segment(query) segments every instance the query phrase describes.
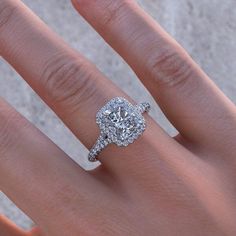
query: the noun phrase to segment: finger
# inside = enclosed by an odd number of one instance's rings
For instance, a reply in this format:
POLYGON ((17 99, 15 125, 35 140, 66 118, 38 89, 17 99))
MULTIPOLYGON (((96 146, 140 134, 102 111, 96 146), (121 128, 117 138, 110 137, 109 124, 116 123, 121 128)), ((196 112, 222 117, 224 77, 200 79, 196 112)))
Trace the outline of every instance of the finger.
POLYGON ((1 236, 26 236, 26 232, 21 229, 8 219, 2 215, 0 215, 0 230, 1 236))
MULTIPOLYGON (((134 70, 138 76, 154 97, 168 118, 185 138, 203 146, 211 147, 215 150, 219 150, 222 146, 217 144, 225 138, 228 138, 229 132, 223 132, 230 129, 231 140, 235 140, 235 132, 233 128, 235 120, 235 110, 234 106, 210 80, 207 76, 196 64, 179 44, 175 41, 149 16, 137 5, 136 1, 128 0, 116 0, 118 1, 106 0, 89 1, 83 0, 73 0, 74 6, 78 11, 101 35, 129 64, 134 70)), ((233 144, 228 143, 229 147, 233 144)))
POLYGON ((89 220, 87 216, 95 213, 90 211, 91 204, 93 204, 90 200, 95 198, 100 199, 101 194, 103 194, 103 189, 99 188, 99 184, 88 173, 83 170, 61 150, 44 135, 6 103, 0 99, 0 189, 19 207, 44 230, 50 235, 68 235, 65 231, 67 227, 73 227, 76 218, 77 229, 78 228, 83 220, 89 220), (101 192, 97 193, 98 188, 101 192), (78 214, 80 212, 81 220, 78 214))
MULTIPOLYGON (((8 1, 4 0, 4 4, 11 8, 15 9, 10 18, 1 26, 0 43, 0 51, 4 58, 13 65, 15 69, 19 72, 30 85, 57 114, 79 139, 89 148, 94 144, 99 134, 99 130, 95 122, 95 117, 98 110, 110 99, 117 96, 129 97, 125 94, 101 74, 98 69, 80 55, 75 52, 53 33, 19 1, 8 1)), ((148 127, 141 139, 136 142, 128 148, 118 148, 114 145, 110 145, 100 156, 100 160, 106 165, 114 171, 119 174, 129 173, 132 166, 138 170, 143 171, 143 162, 147 162, 145 156, 140 156, 140 148, 145 146, 149 140, 154 138, 160 140, 160 145, 160 150, 164 151, 164 147, 161 143, 172 144, 173 140, 158 126, 156 125, 150 117, 145 115, 148 127), (122 158, 120 157, 132 156, 132 158, 122 158)))
POLYGON ((40 229, 38 227, 34 227, 33 229, 29 231, 27 235, 30 236, 43 236, 43 234, 42 234, 40 229))

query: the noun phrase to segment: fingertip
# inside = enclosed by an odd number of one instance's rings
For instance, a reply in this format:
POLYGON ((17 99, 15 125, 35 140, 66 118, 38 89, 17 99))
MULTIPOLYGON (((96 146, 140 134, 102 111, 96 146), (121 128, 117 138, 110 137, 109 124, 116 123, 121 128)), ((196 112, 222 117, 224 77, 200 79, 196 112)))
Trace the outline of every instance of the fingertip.
POLYGON ((28 233, 28 236, 42 236, 40 229, 37 227, 32 228, 28 233))

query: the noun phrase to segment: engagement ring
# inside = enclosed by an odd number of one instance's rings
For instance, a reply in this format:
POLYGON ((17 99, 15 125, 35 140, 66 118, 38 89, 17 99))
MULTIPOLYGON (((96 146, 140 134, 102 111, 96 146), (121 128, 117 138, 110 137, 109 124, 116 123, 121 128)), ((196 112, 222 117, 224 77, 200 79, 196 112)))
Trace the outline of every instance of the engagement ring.
POLYGON ((99 110, 96 116, 96 122, 100 129, 100 134, 96 142, 90 151, 88 157, 89 161, 94 162, 98 160, 97 157, 98 155, 108 144, 113 143, 119 146, 127 146, 132 143, 145 131, 146 125, 145 120, 142 113, 150 111, 150 104, 146 102, 142 103, 138 105, 133 105, 123 97, 117 97, 112 99, 104 106, 99 110))

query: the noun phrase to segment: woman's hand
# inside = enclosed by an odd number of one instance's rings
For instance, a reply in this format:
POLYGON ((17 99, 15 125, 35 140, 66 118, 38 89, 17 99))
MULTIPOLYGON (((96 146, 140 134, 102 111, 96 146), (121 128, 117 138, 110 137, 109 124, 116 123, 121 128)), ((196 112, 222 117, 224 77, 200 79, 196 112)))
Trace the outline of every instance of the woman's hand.
MULTIPOLYGON (((192 235, 236 235, 236 229, 236 171, 236 110, 234 104, 222 93, 179 45, 132 0, 73 0, 74 5, 77 10, 126 61, 132 68, 160 106, 167 117, 180 133, 174 139, 163 131, 155 121, 145 114, 147 129, 137 141, 125 148, 109 145, 99 156, 102 165, 93 171, 86 171, 81 168, 44 135, 4 101, 0 100, 0 189, 33 219, 42 235, 63 236, 147 235, 192 235)), ((95 121, 96 112, 112 97, 122 96, 132 100, 102 74, 98 69, 81 55, 70 48, 18 0, 0 0, 0 53, 22 76, 29 84, 55 112, 87 148, 91 148, 100 133, 95 121)), ((15 228, 2 219, 0 230, 6 233, 2 236, 14 235, 6 232, 15 228)))

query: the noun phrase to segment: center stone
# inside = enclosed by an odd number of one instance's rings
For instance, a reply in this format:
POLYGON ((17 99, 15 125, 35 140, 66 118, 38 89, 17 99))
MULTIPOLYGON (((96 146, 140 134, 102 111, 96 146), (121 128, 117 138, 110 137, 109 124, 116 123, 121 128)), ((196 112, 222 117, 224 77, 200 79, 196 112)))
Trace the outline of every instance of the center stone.
POLYGON ((116 132, 117 137, 121 139, 122 140, 124 140, 128 138, 132 135, 132 132, 135 128, 135 123, 133 117, 127 111, 124 107, 119 106, 113 111, 109 114, 110 125, 111 124, 116 130, 115 134, 116 132))

